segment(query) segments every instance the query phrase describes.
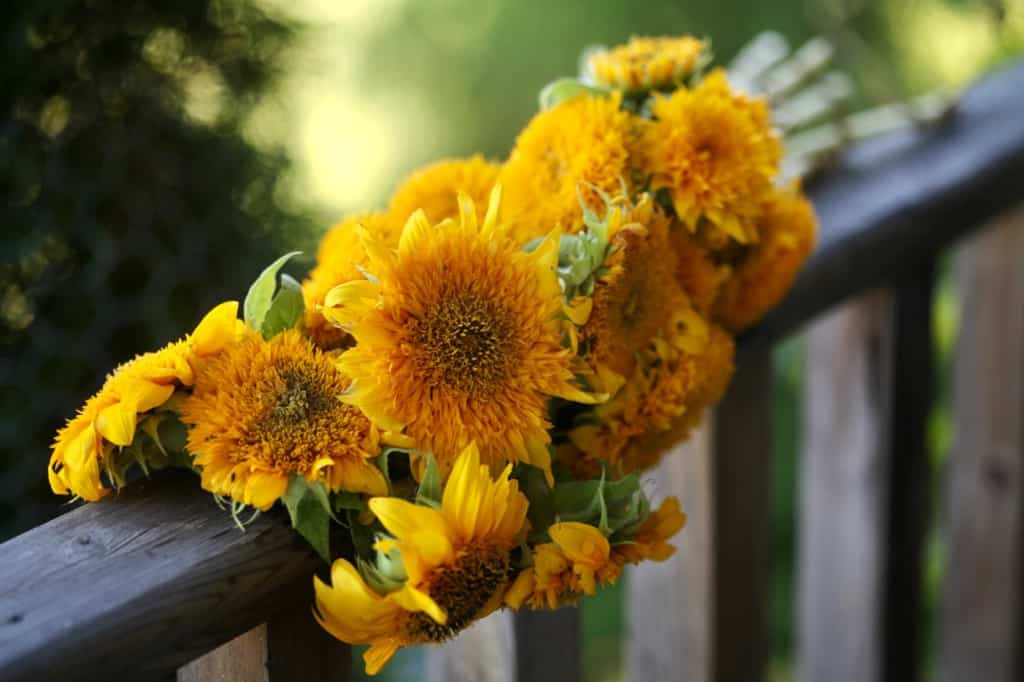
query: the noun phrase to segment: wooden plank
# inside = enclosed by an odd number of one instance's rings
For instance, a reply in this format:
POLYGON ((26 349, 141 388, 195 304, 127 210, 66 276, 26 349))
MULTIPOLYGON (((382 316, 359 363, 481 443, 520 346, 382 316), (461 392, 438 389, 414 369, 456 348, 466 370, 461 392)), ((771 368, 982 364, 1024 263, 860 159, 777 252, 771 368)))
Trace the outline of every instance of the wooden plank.
POLYGON ((882 643, 883 679, 895 682, 916 682, 921 676, 923 633, 922 591, 923 571, 923 548, 931 513, 931 469, 927 441, 927 426, 933 398, 932 304, 935 272, 932 262, 908 271, 905 279, 894 293, 889 344, 892 353, 891 374, 886 384, 890 393, 886 432, 888 459, 887 539, 882 643))
POLYGON ((768 655, 767 610, 770 570, 770 530, 772 463, 772 410, 773 376, 771 351, 759 351, 743 358, 727 394, 715 414, 714 484, 714 635, 713 680, 763 680, 768 655))
POLYGON ((476 623, 460 633, 456 638, 441 646, 431 646, 426 649, 426 679, 430 682, 516 682, 517 674, 514 615, 507 611, 499 611, 476 623))
POLYGON ((238 637, 179 669, 177 675, 177 682, 270 682, 266 665, 267 653, 267 625, 261 625, 238 637))
POLYGON ((688 517, 688 524, 674 542, 679 551, 664 563, 647 562, 631 570, 627 577, 627 625, 628 639, 626 645, 627 680, 669 680, 684 679, 688 682, 708 682, 712 673, 712 641, 713 566, 712 443, 710 420, 706 416, 705 423, 685 443, 666 455, 653 474, 655 505, 660 504, 659 496, 677 495, 688 517))
POLYGON ((1024 482, 1024 265, 1024 210, 1018 210, 963 246, 956 258, 960 292, 960 335, 955 355, 954 382, 955 437, 949 465, 945 515, 948 543, 948 568, 944 584, 940 630, 939 681, 978 680, 1008 682, 1021 678, 1021 610, 1024 599, 1021 588, 1024 482))
POLYGON ((906 269, 929 262, 952 240, 1021 201, 1021 179, 1024 174, 1024 62, 984 78, 964 94, 954 118, 942 127, 927 131, 908 130, 860 143, 846 152, 840 164, 808 188, 821 222, 819 246, 784 302, 741 339, 741 346, 768 346, 842 300, 897 279, 906 269))
POLYGON ((583 679, 581 631, 581 613, 579 608, 564 608, 553 611, 539 610, 522 610, 515 616, 516 657, 519 682, 579 682, 583 679))
POLYGON ((321 563, 278 514, 262 515, 242 533, 197 484, 194 474, 168 472, 130 487, 109 501, 82 507, 0 545, 0 679, 10 682, 45 679, 77 680, 150 679, 173 674, 177 668, 260 624, 284 607, 311 603, 311 576, 321 563))
POLYGON ((798 679, 808 682, 872 682, 881 679, 882 597, 886 538, 887 462, 884 432, 887 416, 889 363, 886 340, 889 315, 888 296, 874 294, 837 309, 811 328, 807 340, 803 417, 798 574, 798 679))

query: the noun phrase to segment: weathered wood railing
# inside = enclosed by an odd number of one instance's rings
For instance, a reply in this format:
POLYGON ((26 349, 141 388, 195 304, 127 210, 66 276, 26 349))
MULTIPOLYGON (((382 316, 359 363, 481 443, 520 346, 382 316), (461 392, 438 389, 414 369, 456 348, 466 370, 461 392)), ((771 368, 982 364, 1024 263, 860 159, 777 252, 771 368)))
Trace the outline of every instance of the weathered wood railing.
MULTIPOLYGON (((936 259, 956 238, 1024 203, 1024 64, 990 76, 967 92, 949 123, 935 130, 900 132, 848 150, 838 168, 810 189, 822 222, 819 248, 784 304, 741 340, 739 371, 725 401, 701 431, 655 472, 660 490, 679 494, 691 518, 673 561, 636 570, 629 581, 628 679, 753 680, 762 679, 767 655, 766 616, 771 448, 771 345, 832 308, 808 333, 800 506, 798 677, 809 681, 919 680, 922 655, 921 607, 922 553, 931 485, 925 430, 932 395, 931 296, 936 259)), ((275 514, 260 517, 243 535, 188 476, 171 474, 134 486, 107 503, 84 506, 0 546, 0 677, 3 681, 120 679, 249 680, 348 679, 348 650, 319 631, 309 616, 311 573, 323 567, 275 514)), ((949 547, 938 638, 938 679, 1007 682, 1021 678, 1024 479, 1024 214, 1018 213, 995 224, 955 252, 963 306, 954 374, 956 438, 942 501, 949 547)), ((432 679, 581 680, 578 612, 495 615, 427 658, 432 679)))

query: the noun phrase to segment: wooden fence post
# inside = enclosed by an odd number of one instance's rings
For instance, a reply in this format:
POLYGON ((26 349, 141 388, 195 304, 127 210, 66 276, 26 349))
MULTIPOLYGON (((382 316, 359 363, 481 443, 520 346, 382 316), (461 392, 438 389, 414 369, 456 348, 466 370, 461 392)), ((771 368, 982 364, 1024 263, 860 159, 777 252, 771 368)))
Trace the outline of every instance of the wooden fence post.
POLYGON ((655 505, 660 497, 678 494, 681 506, 689 518, 687 526, 674 541, 679 551, 664 563, 647 562, 636 567, 627 575, 627 680, 669 680, 684 679, 688 682, 706 682, 711 679, 711 647, 713 588, 712 450, 710 418, 706 417, 704 423, 687 442, 666 455, 653 474, 656 482, 655 505))
POLYGON ((524 609, 515 615, 516 658, 519 682, 582 682, 581 612, 580 607, 568 607, 552 611, 524 609))
POLYGON ((813 326, 808 335, 805 369, 798 572, 798 678, 806 682, 874 682, 880 679, 884 540, 886 531, 887 469, 883 433, 886 421, 888 364, 886 334, 889 308, 887 295, 873 294, 841 307, 813 326))
POLYGON ((1024 485, 1024 254, 1024 210, 1018 210, 967 242, 956 257, 960 292, 960 334, 956 350, 954 376, 955 439, 949 465, 945 509, 949 556, 940 623, 939 681, 977 680, 1011 682, 1024 674, 1021 610, 1024 605, 1024 592, 1021 588, 1024 485))
POLYGON ((263 624, 245 633, 179 669, 177 675, 177 682, 270 682, 266 665, 267 657, 267 626, 263 624))

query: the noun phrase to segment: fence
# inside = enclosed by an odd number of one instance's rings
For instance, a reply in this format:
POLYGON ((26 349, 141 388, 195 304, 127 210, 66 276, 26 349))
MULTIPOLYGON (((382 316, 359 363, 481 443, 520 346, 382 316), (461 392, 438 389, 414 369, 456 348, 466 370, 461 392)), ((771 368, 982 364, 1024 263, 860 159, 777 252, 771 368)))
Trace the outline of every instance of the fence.
MULTIPOLYGON (((936 260, 956 238, 1024 203, 1024 64, 990 76, 965 94, 954 117, 939 129, 898 133, 853 147, 833 173, 810 189, 822 222, 820 247, 783 305, 740 341, 739 371, 723 404, 700 432, 663 462, 656 474, 661 488, 679 494, 691 518, 672 562, 641 567, 629 582, 627 664, 630 679, 757 680, 765 676, 768 555, 768 499, 771 464, 771 345, 826 311, 809 332, 801 479, 798 666, 801 679, 831 682, 920 679, 922 550, 932 477, 924 438, 932 394, 931 299, 936 260)), ((349 651, 320 631, 309 616, 312 574, 319 562, 278 515, 261 516, 243 535, 187 475, 170 473, 131 487, 109 502, 84 506, 0 546, 0 680, 178 679, 184 680, 347 680, 349 651)), ((963 305, 954 373, 956 438, 942 500, 950 540, 939 629, 938 680, 1012 681, 1024 675, 1021 646, 1024 434, 1024 217, 1004 218, 956 250, 956 262, 963 305)), ((580 680, 578 612, 495 614, 429 656, 430 677, 451 680, 580 680)))

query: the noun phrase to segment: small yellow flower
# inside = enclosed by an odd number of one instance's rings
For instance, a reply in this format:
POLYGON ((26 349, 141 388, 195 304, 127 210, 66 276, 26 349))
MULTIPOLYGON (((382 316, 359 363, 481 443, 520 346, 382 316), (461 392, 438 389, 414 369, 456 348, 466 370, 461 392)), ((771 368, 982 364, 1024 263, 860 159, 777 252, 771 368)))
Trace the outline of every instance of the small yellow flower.
POLYGON ((457 459, 443 492, 440 509, 416 505, 398 498, 373 498, 369 506, 393 538, 377 542, 378 551, 399 553, 408 578, 400 589, 383 596, 369 588, 350 561, 339 559, 332 566, 331 586, 314 577, 317 621, 334 637, 352 644, 371 644, 364 657, 368 674, 376 674, 402 646, 443 642, 499 606, 510 574, 510 551, 522 536, 528 504, 516 481, 510 480, 511 464, 495 481, 472 444, 457 459))
POLYGON ((407 178, 392 196, 389 206, 389 212, 396 225, 402 225, 417 209, 422 209, 431 223, 436 224, 447 218, 457 219, 460 213, 457 198, 460 193, 467 195, 478 208, 478 219, 482 220, 488 197, 498 177, 501 166, 489 162, 478 154, 469 158, 443 160, 420 169, 407 178))
POLYGON ((733 275, 724 284, 714 307, 713 316, 725 327, 736 332, 751 326, 780 301, 792 284, 815 243, 817 221, 811 204, 801 193, 798 183, 787 188, 773 192, 767 203, 765 212, 759 222, 761 239, 736 266, 733 275))
POLYGON ((597 84, 624 90, 631 93, 666 88, 679 85, 698 68, 706 51, 706 43, 691 36, 667 37, 644 37, 632 36, 627 44, 599 51, 590 55, 586 67, 588 74, 597 84))
MULTIPOLYGON (((674 322, 675 332, 655 341, 617 395, 607 402, 594 408, 596 423, 585 423, 570 431, 570 438, 584 459, 604 459, 625 473, 645 469, 654 464, 665 450, 677 441, 664 442, 666 435, 680 441, 698 421, 704 408, 717 402, 721 397, 733 372, 734 343, 730 335, 716 325, 707 322, 691 309, 678 310, 674 322)), ((584 465, 577 469, 582 472, 589 469, 584 465)), ((572 456, 570 452, 566 457, 571 464, 572 456)))
POLYGON ((496 186, 483 225, 478 225, 475 204, 463 195, 460 221, 431 225, 422 212, 413 213, 402 233, 396 252, 364 232, 364 247, 370 256, 366 268, 370 280, 350 282, 334 289, 328 296, 324 314, 354 335, 356 345, 341 356, 339 366, 354 382, 344 399, 362 409, 382 430, 404 435, 416 449, 434 452, 443 471, 469 442, 477 443, 486 462, 498 465, 509 459, 531 463, 550 474, 547 402, 551 397, 594 402, 575 385, 573 352, 563 346, 562 295, 556 272, 559 236, 554 230, 531 254, 520 250, 507 236, 506 227, 497 219, 501 190, 496 186))
POLYGON ((581 95, 570 99, 549 110, 538 113, 520 135, 509 158, 502 168, 499 178, 505 189, 505 218, 513 227, 513 237, 520 243, 543 236, 557 225, 569 234, 583 229, 580 199, 594 211, 603 211, 605 205, 594 187, 609 194, 616 194, 630 179, 628 150, 635 134, 634 117, 620 109, 620 94, 609 96, 581 95))
POLYGON ((387 483, 381 471, 369 460, 380 453, 378 433, 368 419, 356 408, 340 401, 350 381, 335 368, 333 361, 293 329, 265 340, 253 330, 232 347, 202 364, 191 396, 182 403, 181 418, 189 427, 188 449, 201 471, 202 488, 265 511, 284 494, 291 474, 322 481, 330 491, 344 490, 373 494, 387 494, 387 483))
POLYGON ((134 439, 139 416, 165 404, 179 386, 192 386, 195 378, 195 365, 199 360, 216 355, 239 338, 245 325, 237 318, 238 302, 226 302, 216 307, 206 315, 191 335, 158 351, 141 355, 116 369, 108 378, 98 393, 89 399, 76 417, 57 433, 48 468, 49 482, 54 493, 75 495, 89 501, 97 501, 109 492, 101 477, 101 468, 114 447, 130 446, 134 439))
POLYGON ((674 497, 667 497, 657 511, 652 512, 636 532, 632 541, 612 546, 612 560, 620 566, 629 563, 636 564, 643 560, 664 561, 673 556, 676 549, 666 541, 680 531, 686 524, 686 516, 680 509, 678 499, 674 497))
POLYGON ((361 225, 387 244, 394 244, 397 240, 398 230, 388 214, 377 212, 349 216, 332 227, 323 237, 318 248, 316 265, 302 285, 305 308, 305 328, 308 335, 320 349, 329 350, 348 347, 352 341, 349 335, 325 320, 319 308, 324 302, 327 292, 339 284, 363 278, 360 268, 366 264, 367 257, 357 234, 357 228, 361 225))
POLYGON ((694 89, 681 88, 669 96, 656 95, 652 110, 654 120, 645 124, 636 151, 639 166, 651 176, 651 189, 667 188, 678 216, 690 230, 696 231, 702 218, 738 243, 746 244, 757 240, 756 222, 764 198, 770 191, 781 161, 782 145, 770 126, 768 105, 765 101, 747 98, 730 89, 723 70, 715 70, 694 89))

